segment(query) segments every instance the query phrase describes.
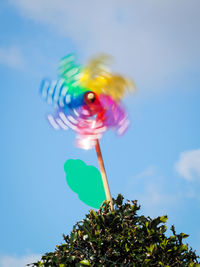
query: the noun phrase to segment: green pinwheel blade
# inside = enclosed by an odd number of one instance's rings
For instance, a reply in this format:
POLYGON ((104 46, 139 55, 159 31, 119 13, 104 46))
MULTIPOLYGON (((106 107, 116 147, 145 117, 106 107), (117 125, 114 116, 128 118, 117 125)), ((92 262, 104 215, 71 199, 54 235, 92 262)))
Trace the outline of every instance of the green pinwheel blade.
POLYGON ((96 167, 88 165, 87 165, 82 161, 78 159, 76 160, 71 159, 66 161, 64 165, 64 169, 66 174, 66 179, 67 183, 71 189, 73 191, 78 194, 79 199, 85 203, 86 204, 94 208, 99 208, 104 200, 106 200, 105 190, 104 189, 101 175, 99 171, 96 167))

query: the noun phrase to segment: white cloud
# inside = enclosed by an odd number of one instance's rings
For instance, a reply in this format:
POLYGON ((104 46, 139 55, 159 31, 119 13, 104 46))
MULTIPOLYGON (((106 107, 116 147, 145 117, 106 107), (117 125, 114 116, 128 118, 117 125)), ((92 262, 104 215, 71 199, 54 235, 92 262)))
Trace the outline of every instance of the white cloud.
POLYGON ((87 57, 97 52, 106 52, 112 54, 118 63, 117 67, 121 71, 125 72, 139 80, 143 83, 154 85, 158 81, 166 82, 170 76, 186 68, 191 68, 199 66, 200 52, 200 37, 199 33, 200 23, 199 15, 200 5, 200 0, 170 0, 166 1, 150 0, 152 1, 144 0, 139 1, 129 0, 104 0, 100 1, 86 0, 83 1, 79 0, 70 1, 62 0, 10 0, 10 2, 18 8, 23 15, 36 21, 44 23, 58 31, 65 36, 70 37, 75 41, 79 50, 87 57))
POLYGON ((0 266, 3 267, 24 267, 28 264, 35 262, 37 262, 41 257, 41 255, 35 254, 31 255, 29 255, 21 257, 21 258, 14 256, 4 255, 0 255, 0 266))
POLYGON ((194 150, 186 151, 181 153, 178 161, 176 162, 175 167, 176 170, 179 174, 181 176, 187 180, 190 181, 195 180, 196 178, 200 179, 200 149, 196 149, 198 150, 194 150))
POLYGON ((151 166, 146 169, 135 175, 134 179, 143 178, 149 176, 151 176, 155 174, 156 168, 155 166, 151 166))
MULTIPOLYGON (((144 213, 152 216, 156 216, 160 214, 165 214, 181 206, 184 201, 192 199, 200 200, 198 188, 196 188, 193 184, 189 184, 185 185, 178 178, 176 181, 169 177, 167 177, 160 173, 159 169, 155 166, 151 166, 137 174, 132 177, 128 182, 125 189, 125 193, 129 199, 137 199, 139 203, 142 207, 144 213)), ((175 165, 177 172, 187 180, 192 180, 196 178, 200 178, 200 149, 181 153, 179 161, 175 165)))
POLYGON ((23 69, 25 66, 25 61, 23 56, 19 48, 15 46, 10 46, 12 47, 5 47, 7 48, 0 47, 0 64, 2 64, 12 68, 19 69, 23 69))
POLYGON ((143 210, 145 214, 152 216, 157 216, 161 214, 166 214, 172 208, 176 206, 181 199, 183 195, 181 192, 174 192, 171 188, 171 184, 165 176, 159 174, 159 170, 155 166, 151 166, 143 171, 135 175, 129 181, 126 189, 126 193, 129 199, 137 199, 143 210))

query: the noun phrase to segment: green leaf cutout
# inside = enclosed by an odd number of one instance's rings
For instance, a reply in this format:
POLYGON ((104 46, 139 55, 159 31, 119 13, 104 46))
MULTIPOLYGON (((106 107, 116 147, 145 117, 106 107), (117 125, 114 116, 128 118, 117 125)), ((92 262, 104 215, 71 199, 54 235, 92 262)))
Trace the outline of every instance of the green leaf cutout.
POLYGON ((106 197, 104 189, 101 175, 99 171, 96 167, 88 165, 87 165, 82 161, 78 159, 76 160, 71 159, 66 161, 64 165, 64 169, 66 174, 66 179, 67 183, 72 190, 73 191, 78 194, 79 199, 91 207, 99 209, 99 208, 104 200, 106 200, 106 197))

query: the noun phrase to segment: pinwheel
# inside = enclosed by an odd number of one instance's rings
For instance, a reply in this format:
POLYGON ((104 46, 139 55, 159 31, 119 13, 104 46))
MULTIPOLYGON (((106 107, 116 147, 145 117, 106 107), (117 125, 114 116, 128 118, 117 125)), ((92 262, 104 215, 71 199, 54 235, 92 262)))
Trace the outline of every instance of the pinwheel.
POLYGON ((127 114, 121 102, 122 98, 126 92, 135 88, 134 83, 128 79, 116 74, 113 74, 108 67, 108 63, 110 58, 106 55, 101 55, 91 60, 85 66, 77 65, 74 54, 71 54, 61 59, 58 71, 59 80, 53 81, 45 79, 41 85, 41 93, 43 98, 50 104, 54 105, 56 111, 54 115, 50 114, 47 116, 48 120, 55 130, 61 129, 66 130, 70 128, 76 132, 76 145, 81 148, 86 149, 96 148, 103 183, 107 200, 110 201, 112 209, 112 201, 109 188, 101 152, 99 144, 99 140, 102 136, 104 132, 110 129, 116 130, 119 135, 122 135, 128 128, 129 122, 127 114))

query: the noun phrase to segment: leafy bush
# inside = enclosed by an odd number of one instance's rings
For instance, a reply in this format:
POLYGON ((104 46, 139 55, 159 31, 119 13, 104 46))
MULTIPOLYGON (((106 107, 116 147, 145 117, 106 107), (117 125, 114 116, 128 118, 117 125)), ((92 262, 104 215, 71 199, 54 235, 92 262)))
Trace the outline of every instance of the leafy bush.
POLYGON ((167 228, 165 224, 167 220, 167 216, 163 216, 152 219, 151 218, 137 215, 137 212, 140 208, 135 201, 123 203, 123 195, 118 195, 117 199, 113 199, 114 211, 110 210, 109 203, 105 202, 98 211, 91 210, 85 219, 75 225, 69 236, 63 235, 65 243, 57 246, 55 252, 47 253, 41 258, 41 261, 28 265, 35 266, 56 266, 63 267, 68 266, 72 267, 85 266, 133 266, 163 266, 167 267, 178 266, 200 266, 198 263, 198 257, 193 250, 183 243, 183 239, 189 236, 183 233, 177 234, 173 225, 171 228, 172 234, 169 238, 165 234, 167 228))

